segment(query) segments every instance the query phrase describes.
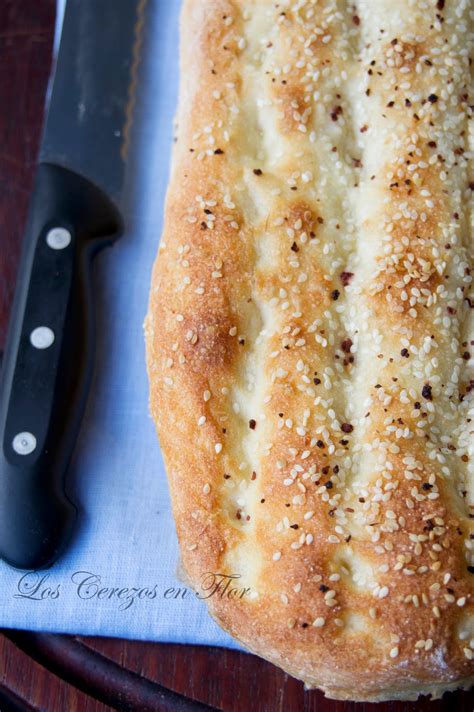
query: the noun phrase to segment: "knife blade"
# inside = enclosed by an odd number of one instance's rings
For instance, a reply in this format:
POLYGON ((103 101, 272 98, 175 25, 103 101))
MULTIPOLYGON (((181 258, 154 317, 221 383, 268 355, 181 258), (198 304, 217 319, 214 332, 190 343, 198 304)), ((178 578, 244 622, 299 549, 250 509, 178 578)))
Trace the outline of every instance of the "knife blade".
POLYGON ((114 241, 122 233, 121 199, 126 169, 129 134, 133 115, 134 93, 147 0, 67 0, 49 108, 45 126, 23 244, 0 381, 0 557, 15 568, 34 569, 50 566, 63 551, 72 535, 77 510, 65 490, 65 475, 73 452, 87 398, 93 366, 94 342, 93 298, 90 279, 90 262, 99 249, 114 241))

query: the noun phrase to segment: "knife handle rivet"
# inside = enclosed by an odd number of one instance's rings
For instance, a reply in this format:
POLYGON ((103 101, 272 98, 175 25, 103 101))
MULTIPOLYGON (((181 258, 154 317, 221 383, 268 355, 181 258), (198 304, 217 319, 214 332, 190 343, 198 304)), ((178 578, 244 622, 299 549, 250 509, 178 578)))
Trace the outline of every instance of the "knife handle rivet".
POLYGON ((50 347, 53 343, 55 339, 54 333, 49 327, 41 326, 36 328, 31 332, 30 337, 30 341, 33 346, 38 349, 46 349, 50 347))
POLYGON ((20 432, 13 438, 12 445, 13 449, 17 454, 22 455, 27 455, 31 453, 35 450, 37 445, 37 441, 35 437, 32 433, 28 432, 20 432))
POLYGON ((48 245, 51 249, 60 250, 66 248, 70 244, 72 237, 70 231, 65 228, 61 227, 56 227, 49 230, 46 236, 46 241, 48 245))

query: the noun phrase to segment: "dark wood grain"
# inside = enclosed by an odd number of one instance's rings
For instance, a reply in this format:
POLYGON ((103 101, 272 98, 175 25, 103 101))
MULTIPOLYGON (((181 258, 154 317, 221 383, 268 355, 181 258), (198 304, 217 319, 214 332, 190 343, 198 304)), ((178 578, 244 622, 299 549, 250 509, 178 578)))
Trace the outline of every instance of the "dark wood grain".
MULTIPOLYGON (((29 711, 33 710, 44 712, 108 712, 111 708, 95 700, 54 676, 32 658, 21 651, 4 636, 0 636, 0 683, 4 695, 14 699, 15 703, 24 705, 18 708, 29 711)), ((7 707, 3 706, 0 692, 0 712, 9 712, 7 707)))
MULTIPOLYGON (((111 709, 166 712, 193 709, 187 701, 166 693, 167 688, 206 706, 230 712, 469 712, 474 708, 473 696, 466 693, 451 694, 438 701, 422 700, 416 703, 391 703, 380 705, 345 703, 326 700, 320 692, 305 692, 303 685, 270 664, 251 655, 218 648, 147 643, 114 639, 42 635, 7 630, 0 638, 0 712, 38 711, 53 712, 104 712, 111 709)), ((55 0, 0 0, 0 349, 4 341, 8 314, 11 303, 22 234, 32 182, 41 126, 44 100, 50 64, 55 0)), ((207 709, 196 704, 194 709, 207 709)))
POLYGON ((52 35, 55 12, 55 0, 0 0, 0 225, 1 255, 0 284, 0 346, 4 343, 8 314, 12 299, 22 234, 33 176, 41 129, 45 91, 50 68, 52 35))
POLYGON ((136 710, 143 712, 217 712, 216 708, 187 698, 151 681, 144 676, 127 669, 124 665, 107 658, 94 650, 79 639, 69 636, 17 632, 6 634, 16 645, 60 677, 115 709, 126 712, 136 710))

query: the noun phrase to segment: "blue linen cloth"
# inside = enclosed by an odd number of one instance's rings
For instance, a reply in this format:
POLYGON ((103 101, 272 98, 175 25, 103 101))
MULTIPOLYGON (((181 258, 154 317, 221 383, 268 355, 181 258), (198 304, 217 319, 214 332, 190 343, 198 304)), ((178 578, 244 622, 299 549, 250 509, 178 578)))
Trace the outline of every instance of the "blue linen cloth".
MULTIPOLYGON (((23 574, 0 561, 0 627, 75 634, 111 636, 154 641, 205 644, 238 647, 208 616, 205 604, 185 589, 176 574, 179 553, 165 475, 153 423, 149 415, 142 323, 146 312, 150 275, 162 226, 162 209, 167 182, 178 81, 178 32, 179 0, 149 0, 146 28, 146 53, 137 100, 137 114, 126 194, 126 232, 119 241, 96 258, 93 271, 97 320, 97 349, 95 374, 82 429, 68 476, 68 490, 81 509, 73 541, 63 557, 47 571, 23 574)), ((58 29, 65 0, 58 0, 58 29)))

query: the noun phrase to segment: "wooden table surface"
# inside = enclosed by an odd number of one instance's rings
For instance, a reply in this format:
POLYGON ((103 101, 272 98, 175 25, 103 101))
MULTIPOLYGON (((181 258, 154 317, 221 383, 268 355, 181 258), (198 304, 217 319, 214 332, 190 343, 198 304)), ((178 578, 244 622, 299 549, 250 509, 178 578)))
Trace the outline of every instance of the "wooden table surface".
MULTIPOLYGON (((188 710, 219 709, 228 712, 369 712, 447 711, 466 712, 473 709, 473 696, 468 693, 449 694, 439 701, 422 700, 416 703, 391 703, 380 705, 345 703, 327 700, 317 691, 305 692, 302 684, 255 656, 217 648, 147 643, 114 639, 44 635, 5 630, 0 636, 0 711, 39 710, 50 712, 100 712, 111 709, 144 711, 153 710, 178 712, 188 710)), ((44 97, 50 66, 56 0, 0 0, 0 341, 0 350, 4 343, 9 310, 11 303, 21 240, 32 183, 43 114, 44 97)))

